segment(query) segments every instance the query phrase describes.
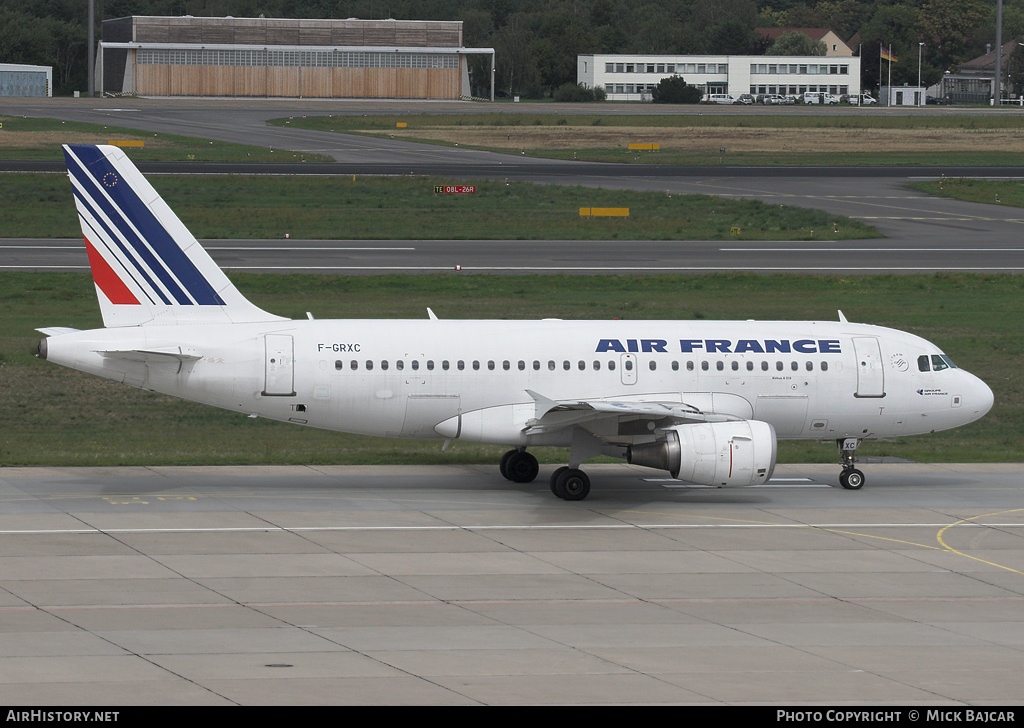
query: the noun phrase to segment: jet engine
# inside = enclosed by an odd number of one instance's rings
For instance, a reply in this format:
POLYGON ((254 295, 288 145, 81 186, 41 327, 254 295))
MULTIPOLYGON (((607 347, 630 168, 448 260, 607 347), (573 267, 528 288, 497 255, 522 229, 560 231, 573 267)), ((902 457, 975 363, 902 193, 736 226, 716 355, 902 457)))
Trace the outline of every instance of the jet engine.
POLYGON ((686 424, 663 429, 665 438, 652 443, 635 444, 627 448, 626 458, 629 463, 669 471, 673 477, 695 484, 725 487, 736 487, 756 485, 767 482, 774 470, 777 454, 777 440, 774 428, 769 423, 753 420, 686 424))

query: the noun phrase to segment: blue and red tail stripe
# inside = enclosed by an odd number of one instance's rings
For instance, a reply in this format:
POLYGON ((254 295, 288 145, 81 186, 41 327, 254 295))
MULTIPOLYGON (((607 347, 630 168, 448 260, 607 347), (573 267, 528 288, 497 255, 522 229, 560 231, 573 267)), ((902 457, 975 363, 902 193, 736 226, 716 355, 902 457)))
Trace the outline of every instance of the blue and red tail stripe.
POLYGON ((95 283, 111 303, 121 305, 139 305, 139 301, 122 280, 90 242, 88 238, 84 238, 89 262, 93 277, 95 283))
MULTIPOLYGON (((135 271, 124 271, 144 289, 149 289, 166 303, 170 303, 164 292, 179 305, 225 305, 222 299, 152 212, 99 149, 93 146, 72 146, 65 155, 68 169, 80 187, 74 190, 78 199, 102 228, 96 231, 96 237, 113 243, 121 252, 121 259, 135 271)), ((109 276, 119 276, 110 265, 102 274, 109 285, 109 276)))

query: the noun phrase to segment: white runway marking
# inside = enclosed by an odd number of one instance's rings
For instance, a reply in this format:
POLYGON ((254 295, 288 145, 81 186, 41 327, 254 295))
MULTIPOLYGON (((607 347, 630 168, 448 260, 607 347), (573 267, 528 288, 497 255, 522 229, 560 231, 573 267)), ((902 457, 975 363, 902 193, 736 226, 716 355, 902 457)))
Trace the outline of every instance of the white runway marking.
POLYGON ((1005 529, 1024 528, 1024 522, 981 523, 952 523, 946 522, 912 523, 891 522, 879 523, 709 523, 681 524, 676 522, 652 523, 584 524, 511 525, 447 526, 306 526, 294 527, 280 526, 185 528, 125 528, 103 529, 97 528, 0 530, 0 535, 18 535, 125 534, 251 533, 378 532, 468 531, 472 532, 495 531, 546 531, 681 529, 837 529, 946 528, 952 526, 958 528, 1005 529))

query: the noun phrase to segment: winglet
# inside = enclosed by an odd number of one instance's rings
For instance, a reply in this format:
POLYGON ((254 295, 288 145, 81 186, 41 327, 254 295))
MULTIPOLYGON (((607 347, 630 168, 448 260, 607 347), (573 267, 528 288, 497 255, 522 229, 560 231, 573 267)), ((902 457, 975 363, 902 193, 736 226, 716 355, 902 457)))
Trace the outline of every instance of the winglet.
POLYGON ((527 388, 526 392, 534 399, 536 407, 535 414, 536 418, 539 419, 552 410, 559 406, 559 403, 527 388))

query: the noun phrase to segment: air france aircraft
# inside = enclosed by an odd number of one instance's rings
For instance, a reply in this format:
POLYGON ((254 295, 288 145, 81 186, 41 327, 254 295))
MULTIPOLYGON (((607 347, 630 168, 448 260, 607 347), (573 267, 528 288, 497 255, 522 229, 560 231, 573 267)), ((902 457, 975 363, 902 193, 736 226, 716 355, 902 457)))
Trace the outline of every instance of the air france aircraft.
POLYGON ((550 474, 550 491, 564 500, 582 500, 591 486, 580 464, 602 454, 662 470, 689 483, 723 487, 766 484, 776 466, 777 438, 836 440, 842 465, 839 484, 848 489, 861 489, 865 475, 855 467, 855 450, 861 441, 945 430, 980 419, 993 405, 993 393, 980 379, 959 368, 936 346, 917 336, 886 328, 848 322, 840 311, 838 322, 694 321, 439 320, 432 312, 422 320, 291 320, 264 311, 244 298, 121 150, 107 146, 64 146, 66 161, 104 324, 102 329, 45 328, 38 349, 40 358, 126 384, 255 416, 350 433, 509 445, 501 461, 500 474, 516 483, 533 482, 540 469, 528 446, 569 447, 568 464, 550 474))

